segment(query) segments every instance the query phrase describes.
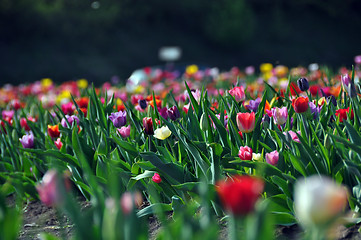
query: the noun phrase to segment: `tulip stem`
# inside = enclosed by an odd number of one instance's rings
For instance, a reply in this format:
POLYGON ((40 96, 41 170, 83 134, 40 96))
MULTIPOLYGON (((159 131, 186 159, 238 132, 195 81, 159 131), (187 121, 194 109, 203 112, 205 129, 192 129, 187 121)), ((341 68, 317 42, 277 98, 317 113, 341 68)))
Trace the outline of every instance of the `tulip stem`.
POLYGON ((237 217, 231 214, 229 218, 228 225, 228 239, 231 240, 236 240, 240 239, 238 237, 237 231, 238 225, 237 217))

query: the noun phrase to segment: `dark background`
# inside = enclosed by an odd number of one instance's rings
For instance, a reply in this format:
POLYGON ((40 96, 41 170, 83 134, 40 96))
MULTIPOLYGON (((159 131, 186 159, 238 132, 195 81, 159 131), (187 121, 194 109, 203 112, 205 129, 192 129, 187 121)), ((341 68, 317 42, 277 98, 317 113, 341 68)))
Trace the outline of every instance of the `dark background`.
POLYGON ((35 81, 48 76, 58 82, 82 78, 98 83, 109 81, 112 76, 117 75, 124 81, 136 68, 163 64, 158 58, 158 49, 163 46, 180 46, 184 52, 179 64, 190 64, 195 63, 227 70, 233 66, 244 67, 250 65, 258 65, 263 62, 291 66, 306 65, 315 62, 328 65, 334 68, 344 66, 351 67, 354 56, 361 54, 361 0, 332 0, 326 1, 300 0, 296 1, 284 0, 187 0, 175 1, 153 0, 101 0, 97 1, 77 0, 0 0, 0 84, 11 83, 16 84, 35 81))

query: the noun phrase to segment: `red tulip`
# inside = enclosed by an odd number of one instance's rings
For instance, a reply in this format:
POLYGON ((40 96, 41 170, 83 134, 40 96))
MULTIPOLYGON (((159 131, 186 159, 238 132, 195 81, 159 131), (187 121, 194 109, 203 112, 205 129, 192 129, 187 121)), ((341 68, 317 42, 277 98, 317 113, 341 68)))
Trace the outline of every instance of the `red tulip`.
POLYGON ((48 133, 50 137, 54 138, 58 138, 60 136, 59 127, 58 125, 52 125, 54 126, 48 125, 48 133))
POLYGON ((36 122, 36 119, 32 117, 28 117, 26 120, 26 118, 22 118, 20 119, 20 123, 21 127, 25 129, 26 131, 30 131, 30 127, 28 125, 27 121, 36 122))
POLYGON ((249 113, 238 113, 236 119, 239 130, 243 133, 248 133, 253 131, 255 127, 255 113, 253 112, 249 113))
POLYGON ((222 204, 225 209, 233 214, 238 216, 242 215, 246 215, 254 210, 254 206, 259 197, 260 197, 264 187, 264 183, 261 179, 253 177, 247 176, 237 176, 232 179, 229 179, 225 181, 221 181, 216 184, 216 189, 219 196, 222 204))
POLYGON ((252 160, 252 154, 253 152, 251 148, 247 146, 243 147, 241 146, 239 150, 239 151, 238 155, 241 160, 252 160))
POLYGON ((292 105, 296 113, 303 113, 307 111, 309 107, 308 101, 309 103, 309 101, 307 97, 299 97, 297 98, 292 100, 292 105))
MULTIPOLYGON (((344 122, 342 121, 347 120, 347 113, 349 112, 349 108, 345 109, 340 109, 336 110, 335 116, 336 115, 338 118, 339 116, 340 122, 344 122)), ((351 121, 354 117, 354 114, 352 108, 351 111, 351 121)))

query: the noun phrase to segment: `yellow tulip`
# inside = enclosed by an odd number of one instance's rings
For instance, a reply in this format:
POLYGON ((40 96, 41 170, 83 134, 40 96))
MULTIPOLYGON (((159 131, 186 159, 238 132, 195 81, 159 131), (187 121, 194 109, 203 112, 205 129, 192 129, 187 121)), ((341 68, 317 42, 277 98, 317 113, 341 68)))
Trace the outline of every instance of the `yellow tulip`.
POLYGON ((154 137, 158 139, 163 140, 167 138, 171 135, 171 132, 167 126, 162 126, 164 127, 159 128, 154 131, 154 137))
POLYGON ((42 87, 46 88, 50 87, 53 83, 51 79, 49 78, 43 78, 41 81, 41 83, 42 87))
POLYGON ((198 66, 193 64, 194 65, 190 65, 188 67, 187 65, 186 72, 188 75, 192 75, 196 73, 197 71, 198 73, 198 66))
POLYGON ((270 63, 264 63, 260 65, 260 70, 262 73, 266 73, 272 71, 273 67, 274 66, 270 63))
POLYGON ((84 89, 88 87, 88 81, 85 79, 79 79, 77 82, 78 89, 79 88, 84 89))

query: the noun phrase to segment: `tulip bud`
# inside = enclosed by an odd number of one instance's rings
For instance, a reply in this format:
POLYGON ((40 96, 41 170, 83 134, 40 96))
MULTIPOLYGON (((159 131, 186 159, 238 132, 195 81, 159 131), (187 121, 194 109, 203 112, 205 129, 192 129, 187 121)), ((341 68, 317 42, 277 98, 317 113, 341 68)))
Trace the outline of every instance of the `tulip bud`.
POLYGON ((282 125, 287 122, 288 112, 287 107, 281 107, 283 108, 274 107, 276 108, 272 108, 271 110, 273 118, 275 124, 282 125))
POLYGON ((229 90, 229 94, 233 96, 237 102, 239 102, 245 100, 245 94, 243 86, 239 86, 241 87, 234 87, 233 89, 229 90))
POLYGON ((142 110, 143 108, 143 110, 146 109, 147 105, 147 101, 144 99, 140 99, 139 101, 138 99, 138 103, 142 110))
POLYGON ((158 173, 154 173, 153 178, 152 176, 152 181, 156 183, 160 183, 162 180, 159 174, 158 173))
POLYGON ((308 101, 309 102, 307 97, 299 97, 297 98, 292 100, 292 105, 296 113, 303 113, 307 111, 309 107, 308 101))
POLYGON ((208 127, 208 123, 206 117, 207 119, 207 116, 204 112, 201 116, 200 123, 200 127, 202 131, 206 131, 209 130, 208 127))
POLYGON ((297 84, 300 90, 303 91, 307 91, 309 88, 309 84, 307 79, 305 78, 300 78, 297 80, 297 84))

